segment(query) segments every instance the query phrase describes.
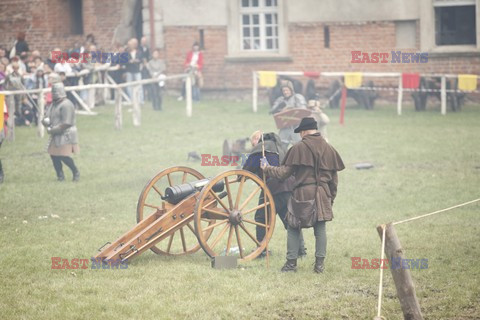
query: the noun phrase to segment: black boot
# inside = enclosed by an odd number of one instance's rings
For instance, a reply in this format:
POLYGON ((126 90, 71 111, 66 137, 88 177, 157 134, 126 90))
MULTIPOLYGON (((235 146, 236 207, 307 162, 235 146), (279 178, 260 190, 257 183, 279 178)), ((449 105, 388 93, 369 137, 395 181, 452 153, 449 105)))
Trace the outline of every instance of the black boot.
POLYGON ((284 265, 281 270, 281 272, 296 272, 297 270, 297 259, 287 259, 286 263, 284 265))
POLYGON ((80 178, 80 173, 78 170, 74 173, 73 174, 73 182, 78 182, 80 178))
POLYGON ((58 173, 57 171, 57 180, 62 182, 63 180, 64 182, 65 178, 63 171, 59 171, 58 173))
POLYGON ((324 269, 324 258, 322 258, 316 257, 316 260, 314 266, 314 272, 317 273, 323 273, 324 269))

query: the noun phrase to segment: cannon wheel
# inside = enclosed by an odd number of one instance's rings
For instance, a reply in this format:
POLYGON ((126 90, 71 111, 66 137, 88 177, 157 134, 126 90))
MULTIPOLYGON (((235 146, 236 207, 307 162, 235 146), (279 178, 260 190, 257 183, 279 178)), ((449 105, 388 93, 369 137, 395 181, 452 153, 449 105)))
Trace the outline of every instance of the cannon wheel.
POLYGON ((242 262, 249 261, 260 255, 265 248, 273 233, 276 217, 276 213, 273 198, 268 188, 261 178, 245 170, 231 170, 222 173, 213 178, 202 190, 195 206, 194 217, 195 229, 199 244, 211 258, 220 255, 237 255, 242 262), (224 180, 226 196, 224 197, 215 193, 212 188, 216 183, 224 180), (265 208, 264 215, 265 223, 256 222, 254 218, 256 210, 265 208), (255 238, 255 229, 258 227, 266 229, 264 240, 260 242, 255 238), (216 206, 212 208, 210 200, 212 195, 216 201, 216 206), (264 200, 260 202, 259 197, 263 191, 264 200), (213 231, 210 237, 206 237, 207 231, 213 231), (215 219, 215 223, 204 223, 215 219), (238 249, 232 250, 234 243, 238 249))
MULTIPOLYGON (((176 182, 184 183, 194 180, 204 179, 204 176, 199 172, 191 168, 179 166, 168 168, 162 171, 152 178, 145 186, 139 197, 137 208, 137 223, 138 223, 148 216, 146 213, 148 210, 152 211, 156 206, 146 202, 150 194, 155 197, 158 196, 158 201, 162 202, 163 190, 158 186, 163 185, 171 186, 176 182)), ((185 233, 194 233, 194 228, 191 221, 165 239, 168 243, 166 250, 162 250, 158 246, 154 246, 150 249, 157 254, 166 255, 173 255, 173 256, 189 254, 193 253, 199 250, 200 246, 196 240, 196 237, 190 237, 195 241, 188 241, 189 237, 185 237, 185 233), (177 246, 171 244, 177 241, 181 241, 182 245, 180 250, 177 246)), ((209 237, 210 233, 205 233, 205 237, 209 237)))

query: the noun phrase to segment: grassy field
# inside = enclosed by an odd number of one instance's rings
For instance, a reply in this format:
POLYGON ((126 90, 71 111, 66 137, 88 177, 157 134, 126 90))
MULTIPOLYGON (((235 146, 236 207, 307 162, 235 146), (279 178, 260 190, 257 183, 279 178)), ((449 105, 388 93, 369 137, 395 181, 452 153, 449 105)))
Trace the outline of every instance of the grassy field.
MULTIPOLYGON (((101 245, 116 238, 135 225, 136 202, 145 183, 161 169, 175 165, 191 166, 209 177, 224 171, 225 167, 202 167, 199 162, 187 162, 187 153, 194 150, 200 153, 221 154, 223 140, 247 137, 255 129, 274 130, 274 124, 265 104, 253 115, 249 102, 205 101, 195 104, 193 118, 186 118, 183 104, 167 98, 164 112, 153 112, 148 104, 144 107, 142 127, 134 128, 131 123, 131 114, 125 109, 123 131, 113 130, 113 106, 97 108, 98 116, 78 116, 81 152, 76 161, 81 172, 81 182, 71 183, 69 171, 65 182, 57 183, 51 162, 44 150, 48 138, 38 139, 34 128, 17 128, 15 143, 4 143, 0 151, 6 180, 0 187, 0 268, 0 319, 361 319, 372 319, 376 314, 379 270, 352 270, 351 257, 376 258, 380 256, 380 241, 375 228, 380 223, 399 220, 443 208, 480 197, 480 105, 468 105, 460 112, 441 116, 438 110, 416 113, 408 106, 401 117, 395 115, 395 106, 378 107, 372 112, 348 107, 345 126, 338 125, 338 110, 327 110, 333 121, 328 130, 330 141, 343 157, 347 167, 341 174, 334 221, 327 224, 328 248, 325 274, 313 274, 314 248, 313 230, 304 230, 309 255, 301 260, 297 274, 283 274, 279 272, 285 257, 286 233, 278 222, 270 247, 272 251, 269 270, 262 259, 249 262, 234 270, 213 270, 203 250, 189 256, 175 257, 160 256, 149 251, 132 261, 125 270, 51 270, 51 257, 89 259, 101 245), (375 167, 370 170, 355 170, 354 163, 371 162, 375 167)), ((428 269, 411 271, 425 319, 480 319, 479 219, 480 207, 479 203, 396 227, 397 232, 408 257, 428 259, 428 269)), ((386 272, 382 314, 388 319, 403 319, 391 274, 386 272)))

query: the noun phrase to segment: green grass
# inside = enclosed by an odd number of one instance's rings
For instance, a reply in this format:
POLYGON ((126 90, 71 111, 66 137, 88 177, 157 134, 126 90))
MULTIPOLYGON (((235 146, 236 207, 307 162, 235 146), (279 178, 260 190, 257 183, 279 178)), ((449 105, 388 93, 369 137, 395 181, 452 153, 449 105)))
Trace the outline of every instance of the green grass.
MULTIPOLYGON (((263 260, 250 262, 235 270, 213 270, 203 250, 189 256, 175 257, 158 256, 149 251, 132 261, 126 270, 51 270, 51 257, 74 258, 90 258, 105 241, 113 241, 135 224, 136 201, 145 183, 155 174, 164 168, 175 165, 191 166, 207 176, 213 176, 223 171, 225 167, 201 167, 199 162, 187 162, 187 152, 195 150, 201 153, 221 154, 223 140, 247 137, 255 129, 274 130, 274 123, 264 104, 256 115, 252 113, 249 102, 205 101, 195 104, 193 118, 186 118, 184 104, 168 99, 163 112, 153 112, 148 104, 143 110, 142 127, 132 127, 130 114, 125 110, 123 131, 113 130, 113 106, 97 108, 99 116, 78 116, 81 152, 75 159, 81 171, 81 183, 57 183, 50 159, 44 151, 47 138, 39 139, 34 128, 17 128, 15 143, 3 143, 0 153, 6 177, 0 188, 0 319, 343 319, 372 319, 376 314, 379 270, 351 270, 351 257, 375 258, 380 256, 380 241, 375 228, 380 223, 397 221, 480 197, 480 105, 468 105, 460 112, 441 116, 437 109, 418 113, 407 107, 401 117, 395 115, 395 106, 385 106, 369 111, 347 108, 345 126, 338 125, 338 110, 327 110, 333 121, 328 129, 330 141, 338 150, 348 167, 341 174, 334 221, 327 224, 328 250, 325 274, 317 275, 312 272, 314 241, 312 229, 304 231, 309 255, 300 262, 297 274, 283 274, 279 272, 285 257, 286 233, 278 222, 270 247, 273 252, 268 270, 263 260), (372 162, 376 167, 371 170, 354 170, 353 165, 359 162, 372 162), (54 213, 61 218, 50 218, 54 213)), ((411 271, 425 319, 480 319, 479 215, 480 205, 476 204, 395 227, 408 257, 428 259, 429 269, 411 271)), ((386 272, 382 313, 389 319, 403 319, 391 274, 386 272)))

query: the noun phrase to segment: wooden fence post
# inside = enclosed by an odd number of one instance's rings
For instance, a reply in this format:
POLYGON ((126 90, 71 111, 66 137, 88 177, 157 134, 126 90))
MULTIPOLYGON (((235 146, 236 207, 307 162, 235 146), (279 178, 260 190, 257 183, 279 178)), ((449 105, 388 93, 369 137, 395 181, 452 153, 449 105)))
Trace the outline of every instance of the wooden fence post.
POLYGON ((257 74, 254 70, 253 73, 253 90, 252 94, 253 100, 252 102, 253 112, 257 112, 258 106, 258 81, 257 74))
POLYGON ((7 108, 9 116, 9 117, 7 121, 7 130, 8 128, 7 139, 9 141, 15 141, 15 121, 14 123, 15 115, 14 117, 15 109, 15 95, 9 95, 7 96, 6 97, 7 108))
POLYGON ((92 88, 88 89, 88 107, 91 111, 95 106, 96 94, 96 90, 95 88, 92 88))
POLYGON ((447 106, 447 102, 446 85, 446 78, 447 77, 443 76, 441 78, 441 113, 442 115, 446 115, 447 106))
POLYGON ((185 82, 186 88, 186 113, 187 117, 191 117, 192 115, 192 79, 190 74, 189 74, 186 79, 186 84, 185 82))
MULTIPOLYGON (((395 259, 401 259, 402 262, 404 258, 402 247, 395 230, 392 224, 386 224, 385 241, 385 253, 389 261, 390 268, 396 288, 397 294, 405 320, 423 320, 419 303, 417 298, 413 281, 411 277, 410 270, 402 268, 403 263, 397 268, 392 268, 392 261, 395 259)), ((381 239, 383 234, 382 226, 378 226, 377 229, 381 239)))
POLYGON ((38 136, 43 138, 45 129, 42 123, 43 117, 44 119, 45 105, 45 94, 43 91, 38 94, 38 128, 37 126, 38 132, 38 136))
POLYGON ((122 101, 121 88, 118 88, 114 90, 116 90, 115 97, 115 129, 119 130, 122 129, 123 123, 122 105, 122 101))
POLYGON ((141 125, 141 113, 139 101, 139 97, 140 91, 139 93, 140 88, 138 85, 134 85, 132 89, 133 110, 132 115, 133 121, 133 125, 137 127, 141 125))

